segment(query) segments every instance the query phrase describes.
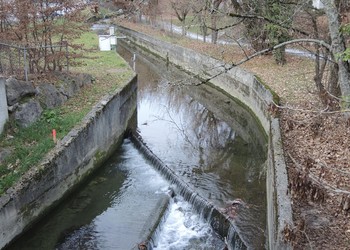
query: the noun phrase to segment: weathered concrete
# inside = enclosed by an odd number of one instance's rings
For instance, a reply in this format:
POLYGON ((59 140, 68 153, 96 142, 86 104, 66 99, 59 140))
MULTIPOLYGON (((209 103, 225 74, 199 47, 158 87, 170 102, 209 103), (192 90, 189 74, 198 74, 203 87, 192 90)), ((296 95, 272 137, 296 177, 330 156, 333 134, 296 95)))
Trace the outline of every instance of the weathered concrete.
POLYGON ((139 46, 146 50, 163 58, 167 63, 170 62, 201 79, 205 80, 210 79, 211 83, 223 91, 239 100, 244 104, 255 114, 269 138, 267 176, 266 180, 267 190, 268 213, 267 216, 269 249, 291 249, 290 245, 285 243, 283 239, 283 231, 286 225, 293 226, 292 213, 290 198, 287 191, 288 181, 286 167, 284 159, 278 118, 274 117, 269 110, 270 105, 274 104, 274 97, 270 90, 265 86, 252 74, 238 67, 231 68, 229 65, 205 55, 200 54, 192 50, 158 40, 150 36, 119 26, 119 30, 126 35, 130 42, 139 46))
POLYGON ((54 205, 77 186, 86 177, 106 160, 121 142, 125 132, 128 128, 136 126, 136 87, 137 89, 136 76, 128 84, 114 93, 106 96, 96 105, 84 119, 81 124, 72 130, 46 157, 38 166, 32 169, 12 188, 8 190, 4 195, 0 197, 0 248, 4 247, 33 223, 42 216, 54 205))
POLYGON ((0 77, 0 135, 3 131, 3 129, 5 124, 8 119, 8 111, 6 93, 5 84, 6 78, 0 77))
MULTIPOLYGON (((145 225, 143 229, 141 234, 139 235, 140 243, 141 244, 143 244, 149 247, 146 249, 151 249, 151 242, 153 241, 152 237, 153 237, 157 229, 161 223, 168 210, 171 196, 170 195, 160 199, 157 203, 156 209, 154 210, 153 211, 145 222, 145 225)), ((136 245, 131 249, 134 250, 138 250, 141 248, 137 245, 136 245)))

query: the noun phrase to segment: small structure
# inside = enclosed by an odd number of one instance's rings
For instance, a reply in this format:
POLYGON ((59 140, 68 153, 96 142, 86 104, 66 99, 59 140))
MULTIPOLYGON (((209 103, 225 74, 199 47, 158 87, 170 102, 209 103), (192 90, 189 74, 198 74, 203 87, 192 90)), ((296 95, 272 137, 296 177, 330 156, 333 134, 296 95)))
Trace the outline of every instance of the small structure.
POLYGON ((116 48, 117 42, 117 38, 115 35, 115 29, 112 25, 110 28, 109 26, 109 35, 99 35, 99 45, 100 51, 108 51, 113 50, 116 48))
POLYGON ((322 4, 321 0, 313 0, 312 3, 313 7, 317 9, 323 9, 324 7, 323 2, 322 4))
POLYGON ((7 101, 5 85, 6 78, 0 76, 0 135, 3 131, 3 129, 5 124, 8 119, 8 112, 7 101))

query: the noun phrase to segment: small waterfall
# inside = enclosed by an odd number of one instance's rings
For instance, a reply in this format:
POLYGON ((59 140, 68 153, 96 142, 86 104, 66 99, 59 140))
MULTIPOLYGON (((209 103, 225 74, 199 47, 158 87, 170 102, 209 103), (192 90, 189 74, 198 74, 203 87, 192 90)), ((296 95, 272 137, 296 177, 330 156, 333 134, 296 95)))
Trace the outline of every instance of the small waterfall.
POLYGON ((152 164, 171 184, 175 194, 182 196, 186 201, 192 204, 197 213, 209 222, 214 231, 223 238, 227 242, 229 249, 246 249, 247 244, 244 243, 237 232, 236 227, 229 217, 222 212, 211 203, 204 198, 194 190, 185 182, 170 168, 159 159, 147 146, 142 140, 141 136, 136 133, 138 132, 130 132, 129 135, 130 139, 139 150, 152 164))
MULTIPOLYGON (((147 244, 147 249, 153 249, 155 244, 156 243, 159 236, 159 234, 161 230, 162 226, 164 223, 170 212, 169 207, 170 204, 169 204, 165 212, 159 222, 156 228, 152 233, 149 238, 147 244)), ((174 195, 173 193, 172 195, 174 195)), ((172 202, 171 200, 170 202, 172 202)))

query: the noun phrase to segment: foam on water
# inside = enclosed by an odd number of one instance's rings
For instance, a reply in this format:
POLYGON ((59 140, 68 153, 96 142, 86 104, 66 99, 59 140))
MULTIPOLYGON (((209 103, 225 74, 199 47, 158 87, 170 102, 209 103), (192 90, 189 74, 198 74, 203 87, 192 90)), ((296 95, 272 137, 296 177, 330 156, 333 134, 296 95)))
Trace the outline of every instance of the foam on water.
POLYGON ((176 197, 170 205, 168 214, 165 220, 158 230, 158 233, 154 236, 152 249, 161 250, 167 250, 206 249, 223 249, 225 245, 214 232, 208 223, 196 213, 193 211, 193 207, 181 197, 176 197))

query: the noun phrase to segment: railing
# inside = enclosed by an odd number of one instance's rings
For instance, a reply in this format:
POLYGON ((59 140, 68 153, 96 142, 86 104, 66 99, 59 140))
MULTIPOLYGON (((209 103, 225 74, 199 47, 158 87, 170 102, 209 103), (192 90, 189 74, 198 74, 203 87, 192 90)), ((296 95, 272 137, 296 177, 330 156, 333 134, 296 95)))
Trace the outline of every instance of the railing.
POLYGON ((29 74, 40 74, 48 71, 57 70, 61 71, 64 67, 69 72, 69 57, 68 44, 44 46, 21 46, 4 43, 0 42, 0 74, 7 76, 13 75, 17 77, 15 78, 27 80, 28 82, 29 74))

